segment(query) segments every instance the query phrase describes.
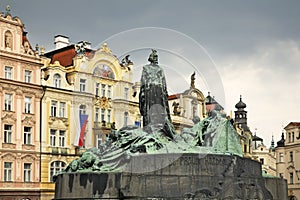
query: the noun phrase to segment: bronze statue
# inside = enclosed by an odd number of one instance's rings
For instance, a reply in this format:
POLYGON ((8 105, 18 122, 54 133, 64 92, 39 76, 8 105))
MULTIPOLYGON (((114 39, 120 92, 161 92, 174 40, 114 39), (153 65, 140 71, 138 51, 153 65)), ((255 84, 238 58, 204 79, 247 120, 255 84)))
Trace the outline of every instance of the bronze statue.
POLYGON ((152 52, 149 57, 148 60, 150 63, 151 64, 155 65, 156 64, 157 66, 158 62, 158 58, 157 51, 153 49, 152 48, 152 52))
POLYGON ((195 88, 195 71, 191 76, 191 86, 189 87, 194 88, 195 88))
POLYGON ((141 80, 141 85, 139 97, 139 106, 140 112, 143 117, 143 127, 146 132, 152 132, 155 130, 163 130, 168 137, 173 138, 175 132, 171 120, 169 107, 168 100, 168 94, 166 84, 165 76, 162 68, 158 64, 158 58, 157 51, 152 49, 152 53, 150 55, 148 60, 150 64, 143 67, 142 75, 141 80))

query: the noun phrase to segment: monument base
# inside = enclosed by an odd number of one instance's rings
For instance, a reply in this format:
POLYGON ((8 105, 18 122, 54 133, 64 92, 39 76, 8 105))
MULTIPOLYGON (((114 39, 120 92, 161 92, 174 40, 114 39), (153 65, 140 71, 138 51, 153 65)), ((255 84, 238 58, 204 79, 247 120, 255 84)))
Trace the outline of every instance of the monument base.
POLYGON ((140 154, 131 157, 130 161, 122 172, 94 172, 66 173, 58 175, 55 185, 55 200, 74 199, 202 199, 230 199, 234 200, 239 199, 264 199, 283 200, 287 199, 287 185, 286 180, 278 178, 266 178, 262 177, 261 166, 259 162, 250 159, 237 156, 209 154, 140 154))

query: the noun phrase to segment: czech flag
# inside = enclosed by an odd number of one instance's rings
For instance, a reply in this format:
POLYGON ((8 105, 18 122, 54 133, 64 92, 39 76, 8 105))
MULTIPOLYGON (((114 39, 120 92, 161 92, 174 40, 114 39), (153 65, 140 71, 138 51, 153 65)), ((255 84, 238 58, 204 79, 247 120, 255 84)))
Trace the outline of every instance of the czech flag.
POLYGON ((83 146, 84 139, 85 133, 86 128, 88 120, 88 115, 83 114, 79 114, 79 125, 81 126, 78 126, 77 135, 75 142, 75 145, 81 147, 83 146))

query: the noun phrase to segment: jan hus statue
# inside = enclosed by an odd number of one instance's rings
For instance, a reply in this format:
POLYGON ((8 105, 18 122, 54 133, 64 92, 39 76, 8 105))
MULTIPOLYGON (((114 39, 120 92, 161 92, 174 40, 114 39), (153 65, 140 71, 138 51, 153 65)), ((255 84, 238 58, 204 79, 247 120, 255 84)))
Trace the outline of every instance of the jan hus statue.
POLYGON ((141 85, 139 97, 139 106, 140 112, 143 117, 143 127, 145 132, 151 133, 156 132, 160 132, 171 139, 173 139, 175 132, 171 119, 170 115, 170 111, 168 101, 168 95, 165 76, 162 68, 158 64, 158 56, 156 50, 152 49, 152 53, 150 55, 148 60, 150 64, 143 66, 143 69, 141 79, 141 85))

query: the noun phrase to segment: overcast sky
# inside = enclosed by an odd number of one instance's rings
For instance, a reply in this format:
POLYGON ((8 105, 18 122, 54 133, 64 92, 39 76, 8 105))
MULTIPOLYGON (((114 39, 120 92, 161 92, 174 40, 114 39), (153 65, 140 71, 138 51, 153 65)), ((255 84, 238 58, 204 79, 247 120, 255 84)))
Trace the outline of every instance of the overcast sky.
POLYGON ((300 11, 300 1, 253 0, 249 1, 234 0, 218 1, 211 0, 179 1, 148 1, 144 0, 110 1, 92 0, 86 1, 72 0, 54 0, 50 1, 42 0, 28 0, 24 1, 2 0, 0 4, 0 10, 5 12, 5 6, 10 3, 12 15, 20 17, 26 28, 32 47, 37 43, 46 47, 46 51, 54 48, 53 37, 58 34, 69 36, 72 43, 84 40, 91 42, 95 49, 106 40, 115 55, 122 57, 125 53, 130 53, 138 75, 141 64, 145 63, 151 47, 158 48, 161 64, 164 68, 168 81, 169 93, 178 92, 189 87, 189 75, 196 71, 196 86, 206 95, 209 90, 223 104, 228 113, 235 110, 234 106, 239 100, 239 96, 243 95, 243 101, 247 104, 248 118, 248 124, 251 130, 264 139, 265 144, 269 146, 273 134, 276 142, 280 139, 282 128, 292 121, 299 121, 300 83, 300 11))

